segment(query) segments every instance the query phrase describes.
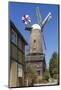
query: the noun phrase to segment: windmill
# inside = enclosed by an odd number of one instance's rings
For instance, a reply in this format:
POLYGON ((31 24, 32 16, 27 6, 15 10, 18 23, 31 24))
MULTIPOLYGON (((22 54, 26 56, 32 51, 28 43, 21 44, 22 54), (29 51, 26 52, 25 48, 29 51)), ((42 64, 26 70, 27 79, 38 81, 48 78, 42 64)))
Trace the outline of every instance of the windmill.
MULTIPOLYGON (((45 49, 46 49, 45 39, 44 38, 44 33, 43 35, 44 28, 48 23, 52 17, 51 12, 49 12, 45 19, 42 21, 42 16, 41 18, 39 7, 36 7, 36 13, 38 24, 39 25, 41 29, 42 37, 45 49)), ((23 23, 25 23, 25 30, 27 30, 31 32, 32 30, 31 20, 29 15, 24 15, 22 18, 23 23)))
POLYGON ((35 71, 36 69, 37 74, 42 77, 43 77, 43 73, 46 67, 45 56, 44 51, 43 53, 43 49, 42 40, 44 42, 44 46, 46 50, 46 46, 44 38, 44 33, 43 35, 44 28, 48 23, 51 18, 52 17, 50 11, 44 20, 42 21, 41 15, 40 14, 39 7, 37 7, 36 10, 36 14, 38 22, 39 23, 31 25, 31 22, 29 22, 29 14, 27 18, 26 14, 24 17, 24 20, 22 20, 23 22, 24 24, 25 23, 25 29, 26 30, 30 31, 30 46, 29 51, 26 57, 27 63, 28 65, 30 62, 30 66, 34 68, 35 71), (26 24, 25 22, 27 22, 26 24))

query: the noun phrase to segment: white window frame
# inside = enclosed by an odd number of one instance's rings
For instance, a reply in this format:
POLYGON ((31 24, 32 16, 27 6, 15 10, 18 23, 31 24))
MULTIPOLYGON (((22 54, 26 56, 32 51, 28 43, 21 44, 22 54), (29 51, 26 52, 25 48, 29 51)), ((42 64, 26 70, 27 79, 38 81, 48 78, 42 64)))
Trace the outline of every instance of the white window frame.
POLYGON ((19 64, 18 65, 18 77, 23 77, 23 66, 19 64))

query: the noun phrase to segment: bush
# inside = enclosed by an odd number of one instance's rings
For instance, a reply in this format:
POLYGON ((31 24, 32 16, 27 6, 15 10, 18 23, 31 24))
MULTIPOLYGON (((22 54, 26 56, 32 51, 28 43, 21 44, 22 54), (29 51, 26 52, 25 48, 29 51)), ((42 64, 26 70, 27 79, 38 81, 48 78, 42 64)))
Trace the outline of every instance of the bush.
POLYGON ((37 76, 36 83, 42 83, 43 81, 41 76, 37 76))
POLYGON ((49 79, 49 73, 47 69, 46 69, 43 75, 43 81, 48 81, 49 79))
POLYGON ((57 79, 58 77, 58 56, 56 52, 54 52, 50 60, 49 65, 49 70, 51 78, 57 79))

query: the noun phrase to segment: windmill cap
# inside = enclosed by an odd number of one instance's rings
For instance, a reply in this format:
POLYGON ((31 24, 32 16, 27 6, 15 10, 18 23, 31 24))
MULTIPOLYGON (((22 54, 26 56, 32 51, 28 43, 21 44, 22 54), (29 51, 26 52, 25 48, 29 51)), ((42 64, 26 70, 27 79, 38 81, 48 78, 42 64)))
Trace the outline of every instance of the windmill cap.
POLYGON ((33 31, 35 29, 41 30, 41 27, 37 24, 33 24, 32 27, 33 31))

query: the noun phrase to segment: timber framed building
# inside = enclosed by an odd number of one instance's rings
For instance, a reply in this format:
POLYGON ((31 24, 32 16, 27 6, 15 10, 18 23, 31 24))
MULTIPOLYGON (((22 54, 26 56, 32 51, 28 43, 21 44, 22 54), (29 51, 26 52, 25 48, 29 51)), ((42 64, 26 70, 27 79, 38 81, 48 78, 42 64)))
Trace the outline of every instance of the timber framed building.
POLYGON ((10 22, 10 27, 9 25, 10 33, 10 44, 9 42, 10 46, 10 54, 9 67, 9 76, 8 87, 19 87, 24 86, 24 76, 25 68, 24 70, 25 66, 24 62, 25 58, 25 45, 27 45, 27 43, 21 34, 17 29, 13 22, 11 20, 10 22))

